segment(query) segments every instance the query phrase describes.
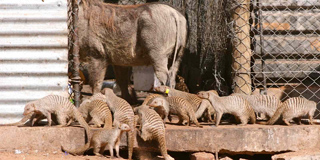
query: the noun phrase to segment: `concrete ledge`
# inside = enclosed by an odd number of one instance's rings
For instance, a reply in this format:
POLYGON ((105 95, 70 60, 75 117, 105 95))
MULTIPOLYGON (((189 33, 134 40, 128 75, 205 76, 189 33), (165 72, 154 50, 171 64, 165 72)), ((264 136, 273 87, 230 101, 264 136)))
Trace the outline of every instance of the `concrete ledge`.
POLYGON ((18 150, 25 153, 32 152, 56 152, 61 151, 61 145, 72 149, 73 148, 79 147, 85 143, 85 133, 83 128, 77 127, 61 127, 63 128, 55 127, 11 127, 0 127, 0 151, 11 151, 18 150))
MULTIPOLYGON (((218 127, 212 127, 206 126, 202 129, 194 127, 190 127, 173 125, 167 125, 166 134, 167 147, 169 151, 190 152, 209 152, 214 153, 218 151, 221 153, 273 153, 287 151, 309 150, 319 147, 319 140, 320 126, 316 125, 307 125, 281 126, 277 125, 273 126, 257 125, 238 126, 234 125, 222 125, 218 127)), ((69 149, 72 149, 84 145, 85 141, 85 133, 83 128, 77 127, 65 127, 61 128, 55 127, 0 127, 0 151, 8 151, 19 150, 25 152, 31 152, 35 151, 44 152, 60 152, 60 145, 62 145, 69 149)), ((139 137, 137 137, 135 146, 136 150, 158 150, 158 145, 154 142, 145 142, 139 137)), ((126 147, 126 136, 123 136, 121 145, 126 147)))
MULTIPOLYGON (((167 147, 169 151, 178 151, 185 152, 183 151, 197 152, 201 151, 215 153, 216 151, 224 153, 234 152, 245 153, 272 153, 286 151, 296 151, 310 149, 317 147, 319 142, 319 130, 320 126, 315 125, 313 126, 308 125, 282 126, 277 125, 273 126, 259 125, 249 125, 245 126, 227 125, 216 127, 211 127, 207 126, 202 129, 193 127, 175 126, 173 127, 167 124, 166 133, 167 147)), ((142 141, 137 138, 139 143, 138 142, 140 148, 155 148, 154 144, 147 143, 142 141)))
POLYGON ((307 151, 309 150, 305 151, 291 152, 290 152, 276 155, 272 156, 272 160, 316 160, 320 159, 320 151, 318 150, 311 150, 307 151))

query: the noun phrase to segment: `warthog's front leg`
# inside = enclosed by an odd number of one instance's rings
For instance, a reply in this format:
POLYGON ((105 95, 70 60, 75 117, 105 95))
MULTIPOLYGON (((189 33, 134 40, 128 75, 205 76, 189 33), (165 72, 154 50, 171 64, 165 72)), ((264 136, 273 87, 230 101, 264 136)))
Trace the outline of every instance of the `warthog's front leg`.
MULTIPOLYGON (((118 66, 113 66, 116 78, 116 81, 119 86, 121 90, 121 96, 131 104, 137 103, 136 102, 136 97, 130 95, 128 89, 129 80, 130 72, 130 67, 118 66)), ((135 93, 132 94, 135 95, 135 93)), ((134 90, 133 91, 134 93, 134 90)))

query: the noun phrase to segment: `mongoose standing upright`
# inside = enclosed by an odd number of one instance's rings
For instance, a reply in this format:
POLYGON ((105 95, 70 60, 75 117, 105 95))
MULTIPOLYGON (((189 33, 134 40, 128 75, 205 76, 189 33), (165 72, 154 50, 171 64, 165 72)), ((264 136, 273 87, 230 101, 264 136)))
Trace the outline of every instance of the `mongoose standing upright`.
POLYGON ((102 124, 104 124, 104 128, 112 129, 112 117, 111 112, 108 106, 104 101, 100 100, 96 99, 98 100, 85 99, 81 104, 78 110, 80 110, 79 111, 87 122, 89 122, 92 120, 95 126, 100 128, 102 124))
POLYGON ((167 152, 165 136, 165 129, 161 119, 159 115, 153 110, 148 107, 150 106, 142 105, 137 108, 137 110, 140 124, 140 129, 142 133, 140 134, 141 138, 145 141, 155 139, 158 141, 161 153, 165 160, 174 160, 167 152))
POLYGON ((105 97, 105 101, 109 107, 112 112, 113 112, 114 122, 113 121, 114 126, 119 125, 122 123, 128 124, 131 129, 132 130, 128 132, 128 159, 132 159, 133 150, 135 131, 135 119, 133 110, 129 103, 125 100, 115 95, 112 89, 106 88, 102 90, 102 92, 106 98, 105 97))
POLYGON ((51 117, 51 113, 56 115, 59 126, 66 126, 70 124, 71 120, 76 119, 85 129, 87 133, 88 137, 91 137, 90 127, 89 126, 84 119, 81 114, 77 109, 69 100, 70 99, 61 96, 55 95, 49 95, 43 98, 27 103, 24 109, 24 115, 28 115, 34 113, 41 114, 47 117, 48 122, 48 126, 51 126, 52 121, 51 117), (67 120, 69 120, 69 121, 67 125, 67 120))
POLYGON ((316 109, 316 103, 305 98, 299 97, 292 97, 294 98, 290 98, 283 102, 281 106, 278 108, 274 114, 267 123, 267 124, 271 125, 275 123, 279 118, 282 114, 282 119, 285 123, 286 125, 290 125, 290 122, 288 122, 294 118, 298 118, 298 124, 301 124, 301 117, 307 115, 308 115, 310 124, 313 124, 313 116, 316 109))
POLYGON ((170 88, 167 86, 162 86, 154 88, 154 90, 162 93, 166 93, 168 96, 169 97, 180 97, 188 101, 191 105, 192 106, 195 113, 196 118, 198 119, 203 115, 204 111, 208 110, 208 114, 209 117, 207 117, 211 122, 212 120, 211 116, 212 114, 213 113, 209 113, 209 111, 213 111, 209 108, 211 107, 212 109, 212 106, 210 102, 208 100, 199 98, 197 95, 185 92, 180 91, 172 88, 170 88))
POLYGON ((255 123, 256 119, 254 111, 246 100, 238 96, 232 96, 220 97, 212 92, 210 91, 202 91, 198 93, 199 97, 207 99, 212 103, 215 110, 217 114, 216 123, 215 125, 218 126, 220 122, 221 118, 224 113, 228 113, 232 114, 240 119, 241 123, 241 125, 246 125, 248 122, 249 117, 251 121, 251 123, 255 123))
POLYGON ((120 158, 119 153, 119 149, 121 137, 122 133, 125 132, 131 131, 130 127, 126 124, 120 124, 120 126, 115 126, 115 128, 113 129, 105 129, 105 128, 95 132, 92 137, 91 140, 82 147, 78 149, 74 150, 67 150, 62 146, 61 145, 62 150, 67 152, 73 155, 81 155, 86 151, 91 148, 94 148, 93 152, 96 156, 100 156, 108 145, 109 149, 109 150, 111 158, 113 158, 113 148, 115 148, 117 157, 120 158))
MULTIPOLYGON (((149 106, 154 107, 160 107, 169 108, 169 115, 174 114, 178 115, 179 119, 178 125, 179 124, 180 124, 187 125, 185 124, 191 125, 190 121, 193 122, 197 126, 202 128, 202 126, 200 125, 195 117, 195 114, 191 105, 188 101, 182 98, 178 97, 156 97, 150 101, 149 106), (188 123, 184 124, 184 120, 188 121, 186 122, 188 123)), ((169 116, 170 121, 171 121, 171 117, 169 116)))
POLYGON ((264 114, 271 118, 273 116, 277 109, 281 104, 282 103, 278 98, 274 96, 262 95, 248 95, 236 93, 233 93, 232 96, 239 96, 243 98, 248 101, 250 105, 256 113, 264 114))

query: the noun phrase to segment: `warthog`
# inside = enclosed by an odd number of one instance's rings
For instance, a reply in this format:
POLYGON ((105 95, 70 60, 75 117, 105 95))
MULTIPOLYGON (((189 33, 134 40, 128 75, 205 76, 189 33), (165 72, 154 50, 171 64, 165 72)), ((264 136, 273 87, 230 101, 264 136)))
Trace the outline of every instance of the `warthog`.
POLYGON ((78 30, 80 50, 80 60, 85 61, 89 63, 89 83, 93 89, 93 94, 100 92, 105 74, 107 65, 113 65, 117 83, 121 89, 122 97, 129 101, 131 98, 128 91, 129 73, 130 66, 152 65, 155 71, 155 73, 161 84, 175 87, 175 77, 182 57, 186 42, 187 34, 187 26, 185 17, 179 12, 168 5, 153 3, 147 4, 126 6, 104 3, 99 0, 82 0, 79 7, 79 18, 77 26, 78 30))

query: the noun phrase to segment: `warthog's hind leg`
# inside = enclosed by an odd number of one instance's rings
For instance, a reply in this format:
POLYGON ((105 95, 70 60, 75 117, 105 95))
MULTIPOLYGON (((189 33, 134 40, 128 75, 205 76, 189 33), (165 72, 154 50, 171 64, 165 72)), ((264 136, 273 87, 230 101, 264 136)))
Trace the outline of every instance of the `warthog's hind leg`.
POLYGON ((99 59, 91 58, 89 62, 90 62, 89 67, 89 82, 92 89, 93 94, 100 93, 102 86, 103 81, 105 76, 107 65, 105 61, 105 59, 99 59))

